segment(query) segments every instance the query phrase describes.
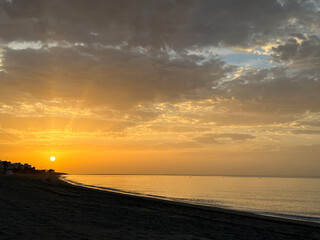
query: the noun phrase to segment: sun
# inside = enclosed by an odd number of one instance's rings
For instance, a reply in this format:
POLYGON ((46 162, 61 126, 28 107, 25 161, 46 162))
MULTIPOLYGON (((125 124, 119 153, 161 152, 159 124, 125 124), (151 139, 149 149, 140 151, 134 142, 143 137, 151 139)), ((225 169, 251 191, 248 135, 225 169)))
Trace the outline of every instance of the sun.
POLYGON ((53 156, 51 156, 50 159, 50 161, 55 161, 57 159, 53 156))

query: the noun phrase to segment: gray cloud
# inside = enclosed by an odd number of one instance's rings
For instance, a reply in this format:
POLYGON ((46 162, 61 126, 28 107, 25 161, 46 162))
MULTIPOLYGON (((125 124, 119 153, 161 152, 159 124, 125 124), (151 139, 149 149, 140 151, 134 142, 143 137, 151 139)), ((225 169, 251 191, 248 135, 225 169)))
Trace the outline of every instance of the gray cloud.
POLYGON ((217 144, 222 143, 221 140, 224 139, 230 139, 234 141, 242 141, 255 139, 256 137, 252 135, 248 134, 230 133, 221 134, 217 134, 207 133, 208 134, 204 134, 198 137, 195 137, 194 140, 199 143, 210 144, 217 144))
POLYGON ((320 93, 320 88, 319 73, 314 71, 295 71, 293 72, 284 67, 275 67, 270 69, 254 70, 245 71, 240 77, 226 83, 222 86, 222 90, 218 94, 229 99, 233 99, 233 111, 242 111, 262 113, 270 113, 282 115, 289 114, 300 114, 307 111, 316 112, 320 112, 320 93))
POLYGON ((173 49, 178 50, 196 45, 201 46, 216 46, 220 44, 239 46, 247 46, 251 42, 263 44, 267 39, 280 34, 299 30, 299 26, 304 26, 305 31, 310 29, 310 25, 319 26, 319 16, 314 3, 310 1, 282 1, 283 4, 275 0, 266 1, 262 0, 251 0, 239 1, 235 0, 217 1, 208 0, 196 1, 187 0, 183 1, 177 0, 167 1, 157 0, 151 1, 145 0, 137 2, 128 0, 114 0, 110 1, 98 0, 90 2, 83 0, 56 1, 40 0, 32 0, 28 1, 20 0, 7 1, 2 0, 0 14, 1 38, 7 41, 14 41, 18 40, 31 41, 40 40, 47 41, 51 40, 88 43, 97 42, 105 44, 117 44, 125 42, 130 46, 144 46, 158 49, 167 46, 173 49), (289 22, 292 18, 296 19, 296 25, 289 22))
POLYGON ((79 47, 75 49, 52 48, 48 50, 35 50, 31 49, 21 50, 6 50, 3 65, 6 72, 0 75, 1 101, 10 101, 39 100, 43 99, 48 100, 55 98, 63 98, 71 100, 83 101, 87 104, 104 105, 111 106, 115 108, 128 108, 137 104, 158 101, 177 101, 184 99, 190 99, 205 98, 215 82, 221 79, 231 69, 224 62, 218 59, 213 59, 201 65, 194 62, 192 56, 185 56, 181 59, 169 60, 166 56, 149 57, 133 52, 124 52, 120 50, 108 49, 100 49, 96 50, 79 47))
POLYGON ((294 134, 299 134, 314 135, 320 135, 320 130, 318 129, 298 129, 291 132, 294 134))
MULTIPOLYGON (((319 59, 319 39, 316 35, 319 28, 318 1, 298 1, 254 0, 238 1, 234 0, 218 1, 138 1, 108 1, 98 0, 90 2, 84 0, 56 1, 34 0, 26 1, 20 0, 4 1, 0 2, 0 38, 4 49, 0 77, 0 101, 12 105, 19 103, 61 100, 85 107, 102 106, 118 110, 130 111, 140 104, 149 104, 163 102, 175 103, 186 101, 209 99, 217 100, 225 112, 210 112, 185 116, 205 122, 213 122, 217 125, 239 124, 246 125, 282 123, 295 120, 300 113, 320 111, 319 59), (291 62, 290 69, 286 66, 260 70, 255 69, 246 71, 232 81, 224 81, 225 76, 238 68, 227 64, 216 56, 208 58, 195 55, 187 55, 185 49, 190 48, 217 46, 252 47, 264 44, 276 39, 286 39, 289 35, 299 39, 301 43, 292 38, 274 49, 274 60, 291 62), (14 49, 12 41, 30 47, 25 41, 39 41, 36 49, 14 49)), ((159 117, 159 112, 130 112, 136 121, 147 121, 159 117)))
POLYGON ((291 67, 302 69, 313 69, 319 71, 320 67, 320 38, 316 36, 308 36, 307 38, 302 36, 298 36, 302 42, 300 43, 294 38, 289 39, 286 43, 273 48, 274 53, 272 54, 274 60, 279 62, 284 61, 288 61, 291 67))
POLYGON ((302 126, 318 127, 320 127, 320 121, 318 120, 313 120, 311 121, 300 121, 295 124, 295 125, 302 126))
POLYGON ((153 130, 153 131, 160 132, 160 133, 163 132, 179 133, 192 132, 204 132, 209 131, 212 129, 205 127, 199 127, 181 126, 153 126, 149 128, 153 130))
POLYGON ((194 115, 187 114, 184 118, 197 120, 201 123, 213 123, 217 126, 229 126, 233 125, 238 126, 250 126, 269 125, 280 124, 290 122, 298 118, 297 114, 277 113, 263 112, 260 110, 259 112, 249 111, 238 109, 238 112, 232 112, 232 111, 224 113, 209 113, 194 115))

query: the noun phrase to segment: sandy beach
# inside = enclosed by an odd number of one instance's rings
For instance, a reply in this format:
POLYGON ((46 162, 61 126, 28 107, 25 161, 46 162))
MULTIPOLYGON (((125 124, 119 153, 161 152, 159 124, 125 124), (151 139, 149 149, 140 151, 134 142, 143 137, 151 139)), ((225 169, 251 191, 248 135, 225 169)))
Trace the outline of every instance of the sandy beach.
POLYGON ((54 177, 29 175, 31 176, 0 176, 0 239, 117 239, 320 239, 320 224, 310 223, 260 216, 253 214, 208 207, 200 207, 186 204, 174 203, 166 201, 102 191, 76 186, 66 183, 54 177))

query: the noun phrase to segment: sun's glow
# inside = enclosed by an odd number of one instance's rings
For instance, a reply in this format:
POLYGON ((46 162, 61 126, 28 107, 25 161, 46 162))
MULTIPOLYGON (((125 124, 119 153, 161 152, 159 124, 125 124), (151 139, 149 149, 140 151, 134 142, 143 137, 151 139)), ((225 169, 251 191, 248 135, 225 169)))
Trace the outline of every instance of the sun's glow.
POLYGON ((50 161, 55 161, 57 159, 53 156, 51 156, 50 159, 50 161))

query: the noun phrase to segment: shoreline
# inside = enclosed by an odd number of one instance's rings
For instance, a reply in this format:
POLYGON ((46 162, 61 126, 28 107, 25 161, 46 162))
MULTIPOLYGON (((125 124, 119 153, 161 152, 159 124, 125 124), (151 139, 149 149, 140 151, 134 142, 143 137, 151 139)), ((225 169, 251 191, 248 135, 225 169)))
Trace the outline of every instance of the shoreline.
POLYGON ((0 176, 0 239, 77 239, 81 238, 90 239, 99 239, 103 238, 116 239, 257 239, 320 239, 320 225, 317 223, 285 219, 214 207, 203 206, 152 198, 143 196, 134 196, 122 193, 88 188, 71 184, 55 176, 0 176))
POLYGON ((278 213, 263 214, 256 212, 227 208, 216 206, 204 205, 193 203, 172 200, 168 198, 160 196, 137 193, 116 189, 105 187, 101 187, 92 185, 88 185, 73 181, 67 179, 62 176, 59 176, 59 179, 64 182, 73 186, 80 187, 97 190, 104 192, 120 194, 126 196, 131 196, 140 197, 148 199, 163 201, 168 202, 174 204, 181 204, 187 206, 194 207, 207 208, 211 209, 215 211, 222 211, 229 212, 232 214, 245 215, 249 215, 253 214, 254 217, 261 217, 274 218, 278 220, 291 221, 302 223, 318 224, 320 228, 320 221, 303 220, 306 219, 312 219, 312 217, 306 216, 299 216, 289 215, 278 213), (283 214, 285 216, 279 216, 283 214))

